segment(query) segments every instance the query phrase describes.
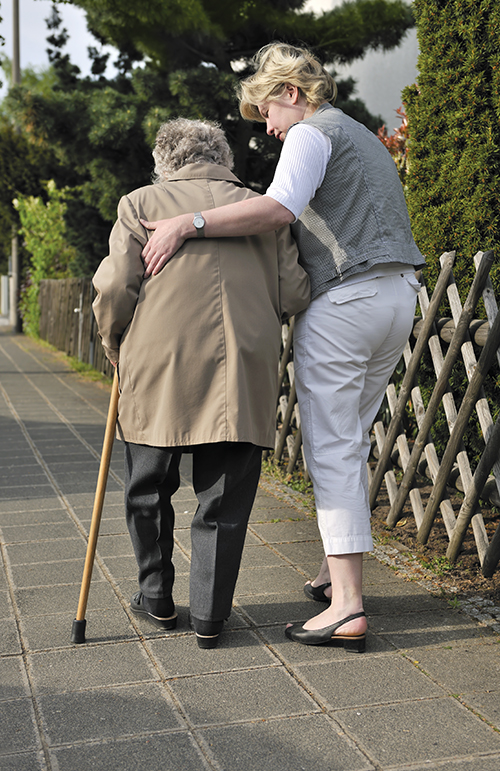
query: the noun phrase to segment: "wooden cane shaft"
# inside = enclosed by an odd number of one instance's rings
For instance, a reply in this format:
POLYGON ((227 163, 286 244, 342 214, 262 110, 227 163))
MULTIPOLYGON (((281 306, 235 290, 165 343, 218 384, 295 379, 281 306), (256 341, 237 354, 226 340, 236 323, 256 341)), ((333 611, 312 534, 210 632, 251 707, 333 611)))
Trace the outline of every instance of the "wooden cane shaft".
POLYGON ((107 481, 116 426, 119 392, 117 371, 115 371, 108 413, 95 496, 83 574, 76 620, 80 621, 84 619, 85 615, 97 543, 107 481))

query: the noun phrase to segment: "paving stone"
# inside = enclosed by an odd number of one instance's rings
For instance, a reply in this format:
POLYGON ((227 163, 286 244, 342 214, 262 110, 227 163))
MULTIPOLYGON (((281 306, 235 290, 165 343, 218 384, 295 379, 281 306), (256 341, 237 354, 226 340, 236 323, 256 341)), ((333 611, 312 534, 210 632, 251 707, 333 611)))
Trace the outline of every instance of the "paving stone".
MULTIPOLYGON (((318 712, 318 707, 297 684, 283 668, 272 667, 247 671, 211 674, 173 680, 169 683, 174 693, 194 725, 238 723, 243 720, 259 720, 271 717, 283 717, 318 712)), ((209 656, 211 651, 205 651, 209 656)))
POLYGON ((235 590, 235 597, 240 598, 245 595, 256 595, 269 594, 274 595, 281 592, 288 593, 295 591, 298 593, 303 591, 304 579, 295 569, 283 563, 280 567, 264 567, 244 569, 240 570, 235 590))
MULTIPOLYGON (((28 651, 41 651, 64 647, 72 647, 71 639, 72 625, 78 607, 76 603, 72 611, 49 615, 28 617, 21 620, 21 626, 24 645, 28 651)), ((110 643, 126 640, 137 640, 138 636, 127 615, 122 608, 99 610, 89 608, 85 614, 86 622, 86 644, 110 643)))
POLYGON ((270 543, 283 543, 309 541, 319 541, 320 538, 316 521, 301 521, 299 522, 282 522, 262 524, 256 523, 252 524, 252 530, 264 540, 270 543))
POLYGON ((500 646, 497 640, 493 642, 470 641, 467 645, 449 643, 433 648, 410 649, 408 653, 424 671, 454 694, 459 694, 469 691, 482 691, 487 689, 488 683, 497 690, 500 686, 500 646))
POLYGON ((74 537, 76 538, 56 539, 38 542, 32 542, 25 544, 13 544, 6 547, 10 562, 14 565, 30 564, 40 562, 56 562, 74 559, 84 559, 86 551, 86 544, 82 537, 74 537))
POLYGON ((58 508, 63 503, 51 486, 44 487, 43 495, 34 495, 33 497, 13 498, 10 499, 4 498, 0 500, 0 522, 5 522, 3 518, 7 515, 11 514, 15 515, 19 513, 31 512, 36 514, 45 510, 58 508))
POLYGON ((222 771, 256 771, 328 771, 367 771, 374 768, 365 758, 325 715, 312 715, 282 720, 269 720, 205 729, 199 732, 213 754, 222 771))
POLYGON ((345 712, 335 712, 335 717, 361 747, 365 749, 372 760, 383 768, 390 766, 403 766, 410 763, 415 764, 444 759, 456 759, 461 755, 469 756, 481 752, 500 752, 500 735, 450 697, 400 703, 384 706, 361 707, 345 712))
POLYGON ((4 501, 17 502, 21 500, 25 501, 42 499, 46 498, 50 498, 51 494, 56 498, 56 495, 51 484, 47 482, 46 484, 40 483, 36 485, 12 485, 0 489, 0 502, 3 509, 4 501))
POLYGON ((2 771, 45 771, 46 768, 44 756, 42 752, 38 753, 26 753, 25 752, 12 755, 0 755, 0 759, 2 771))
POLYGON ((473 710, 485 720, 500 730, 500 683, 497 678, 496 682, 491 682, 491 691, 486 684, 486 690, 471 693, 467 692, 463 693, 460 698, 461 702, 473 710))
POLYGON ((29 689, 22 656, 10 656, 0 658, 1 676, 0 701, 8 700, 23 699, 29 696, 29 689))
POLYGON ((104 645, 97 648, 91 645, 80 645, 65 650, 29 654, 29 662, 38 695, 86 689, 90 688, 152 681, 156 679, 147 657, 140 644, 135 642, 126 642, 117 644, 104 645))
POLYGON ((191 486, 191 454, 181 457, 181 486, 174 498, 177 629, 167 633, 128 611, 129 597, 137 591, 137 569, 124 517, 123 444, 115 442, 87 611, 86 643, 77 646, 70 641, 87 547, 80 528, 89 529, 110 390, 82 380, 53 354, 25 337, 5 335, 1 328, 0 365, 2 383, 66 496, 64 501, 51 486, 4 401, 0 397, 0 529, 6 557, 6 571, 0 569, 0 764, 2 771, 130 771, 142 768, 154 771, 400 771, 497 771, 500 765, 498 634, 428 593, 428 588, 408 580, 370 554, 364 558, 364 594, 369 623, 366 655, 352 654, 337 646, 304 646, 289 641, 284 634, 286 622, 304 622, 324 607, 307 599, 302 590, 307 577, 313 578, 324 555, 315 516, 296 496, 262 478, 248 529, 234 609, 214 650, 199 650, 188 620, 190 528, 197 501, 191 486), (75 435, 33 388, 34 382, 74 427, 75 435), (8 596, 13 589, 20 615, 19 630, 8 596), (3 351, 21 368, 26 366, 31 382, 12 368, 3 351), (48 750, 47 764, 39 740, 48 750))
POLYGON ((142 683, 134 686, 124 686, 117 688, 99 688, 82 692, 75 692, 42 696, 39 701, 43 721, 50 745, 69 744, 80 741, 100 740, 182 728, 182 722, 179 714, 162 685, 142 683))
POLYGON ((364 705, 388 703, 401 700, 415 700, 425 698, 443 696, 443 690, 398 653, 385 655, 372 656, 352 654, 350 659, 345 658, 334 663, 329 667, 325 667, 323 663, 312 663, 308 665, 296 665, 295 670, 301 681, 305 683, 307 690, 315 694, 328 710, 341 709, 364 705))
MULTIPOLYGON (((35 730, 33 716, 33 709, 31 700, 27 699, 21 699, 14 701, 0 701, 0 745, 3 753, 8 754, 15 752, 38 749, 38 738, 35 730)), ((2 762, 0 755, 0 763, 2 762)))
POLYGON ((411 612, 438 611, 442 610, 443 601, 432 596, 425 589, 414 582, 404 580, 397 583, 387 582, 387 584, 372 584, 363 588, 363 594, 365 611, 371 615, 392 615, 411 612))
MULTIPOLYGON (((54 586, 34 587, 23 589, 17 589, 15 593, 16 599, 21 615, 26 617, 51 614, 55 611, 72 613, 77 608, 80 592, 80 583, 73 583, 54 586)), ((89 594, 89 607, 94 609, 113 608, 118 604, 118 599, 107 581, 94 581, 92 585, 92 590, 89 594)))
POLYGON ((397 573, 386 566, 373 557, 365 555, 363 562, 363 585, 365 589, 365 592, 368 591, 372 584, 380 584, 384 585, 398 583, 401 581, 401 577, 397 575, 397 573))
POLYGON ((2 530, 6 527, 13 526, 17 527, 38 525, 46 523, 66 523, 69 516, 67 510, 63 508, 57 508, 37 510, 30 509, 26 511, 5 512, 2 504, 0 511, 0 526, 2 530))
POLYGON ((448 608, 443 601, 440 610, 393 615, 372 616, 370 623, 371 629, 381 635, 393 645, 401 649, 416 649, 413 654, 418 657, 418 650, 422 647, 463 643, 474 640, 481 640, 492 636, 492 631, 482 627, 469 617, 448 608))
POLYGON ((9 595, 7 591, 0 591, 0 619, 13 618, 13 611, 9 595))
POLYGON ((266 625, 283 624, 290 622, 303 622, 315 614, 311 610, 311 601, 307 600, 301 588, 294 593, 286 592, 278 594, 244 595, 235 597, 236 603, 256 626, 266 625))
POLYGON ((185 675, 198 675, 219 672, 226 672, 238 669, 252 669, 258 667, 267 667, 273 665, 281 665, 279 660, 264 646, 254 634, 249 631, 228 631, 228 625, 226 625, 216 649, 208 651, 199 650, 194 634, 184 637, 156 640, 150 643, 150 647, 166 678, 173 678, 185 675))
POLYGON ((21 653, 21 645, 16 621, 12 618, 8 618, 4 619, 0 619, 0 656, 16 654, 21 653))
MULTIPOLYGON (((30 564, 12 565, 11 572, 14 587, 18 589, 26 587, 47 586, 53 586, 59 584, 80 584, 82 579, 84 563, 84 559, 76 559, 72 560, 61 560, 57 562, 39 562, 30 564)), ((92 577, 93 582, 105 580, 97 564, 94 564, 93 576, 92 577)))
POLYGON ((98 552, 104 559, 109 556, 123 556, 128 555, 133 556, 134 554, 130 537, 128 533, 124 533, 123 535, 103 535, 99 537, 97 547, 98 552))
POLYGON ((274 545, 275 550, 284 557, 305 573, 310 576, 311 580, 316 577, 318 571, 323 559, 324 553, 321 541, 316 541, 295 543, 277 544, 274 545))
POLYGON ((266 545, 254 545, 246 544, 243 552, 240 570, 244 569, 278 567, 287 566, 283 559, 270 548, 266 545))
POLYGON ((37 541, 44 541, 53 539, 68 538, 75 537, 76 529, 75 524, 67 517, 66 521, 17 526, 1 526, 5 544, 10 545, 8 544, 37 541))
POLYGON ((110 771, 111 767, 120 771, 136 771, 140 769, 171 771, 209 771, 209 767, 193 740, 187 733, 145 734, 138 738, 114 741, 109 744, 104 742, 97 744, 83 744, 52 750, 58 771, 110 771))

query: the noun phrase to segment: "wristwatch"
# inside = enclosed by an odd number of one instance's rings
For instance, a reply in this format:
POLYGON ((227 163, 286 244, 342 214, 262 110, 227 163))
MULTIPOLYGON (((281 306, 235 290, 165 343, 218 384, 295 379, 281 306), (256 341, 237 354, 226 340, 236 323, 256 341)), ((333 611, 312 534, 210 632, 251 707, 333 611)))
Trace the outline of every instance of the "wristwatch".
POLYGON ((203 238, 205 235, 204 231, 204 227, 206 223, 200 211, 194 214, 193 224, 197 232, 197 238, 203 238))

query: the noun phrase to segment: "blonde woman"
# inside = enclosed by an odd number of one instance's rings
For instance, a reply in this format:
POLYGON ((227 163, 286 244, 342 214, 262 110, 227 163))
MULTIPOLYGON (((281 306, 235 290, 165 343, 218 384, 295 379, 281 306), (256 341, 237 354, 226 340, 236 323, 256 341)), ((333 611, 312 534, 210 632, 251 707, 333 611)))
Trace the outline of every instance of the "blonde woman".
MULTIPOLYGON (((255 73, 239 85, 240 111, 249 120, 266 122, 267 133, 284 143, 272 183, 264 196, 203 212, 205 238, 259 234, 290 223, 299 249, 300 261, 311 279, 311 305, 297 317, 294 345, 296 383, 303 430, 304 449, 313 484, 325 559, 316 579, 304 587, 309 597, 327 602, 329 607, 303 624, 286 626, 286 635, 297 642, 314 645, 335 642, 350 650, 364 652, 367 626, 362 597, 362 554, 372 549, 366 466, 369 448, 368 433, 383 398, 386 385, 400 357, 412 326, 418 289, 414 271, 426 262, 414 242, 402 189, 395 166, 385 147, 369 130, 333 106, 337 89, 331 76, 308 50, 274 42, 260 50, 255 57, 255 73)), ((167 221, 143 223, 155 232, 143 252, 147 274, 156 274, 186 240, 197 236, 192 213, 167 221)))

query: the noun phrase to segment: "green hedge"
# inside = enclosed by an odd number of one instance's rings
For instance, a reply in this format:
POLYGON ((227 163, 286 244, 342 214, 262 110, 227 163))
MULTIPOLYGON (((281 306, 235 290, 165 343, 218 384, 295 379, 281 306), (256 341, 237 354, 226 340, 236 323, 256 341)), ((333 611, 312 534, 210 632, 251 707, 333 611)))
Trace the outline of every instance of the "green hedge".
MULTIPOLYGON (((409 120, 409 168, 406 191, 414 235, 429 264, 427 276, 432 287, 439 272, 439 256, 444 251, 457 250, 454 274, 463 300, 474 276, 473 257, 478 250, 496 249, 500 239, 500 6, 499 0, 415 0, 414 5, 420 49, 418 84, 407 88, 403 95, 409 120)), ((491 274, 498 298, 500 283, 500 267, 494 266, 491 274)))

